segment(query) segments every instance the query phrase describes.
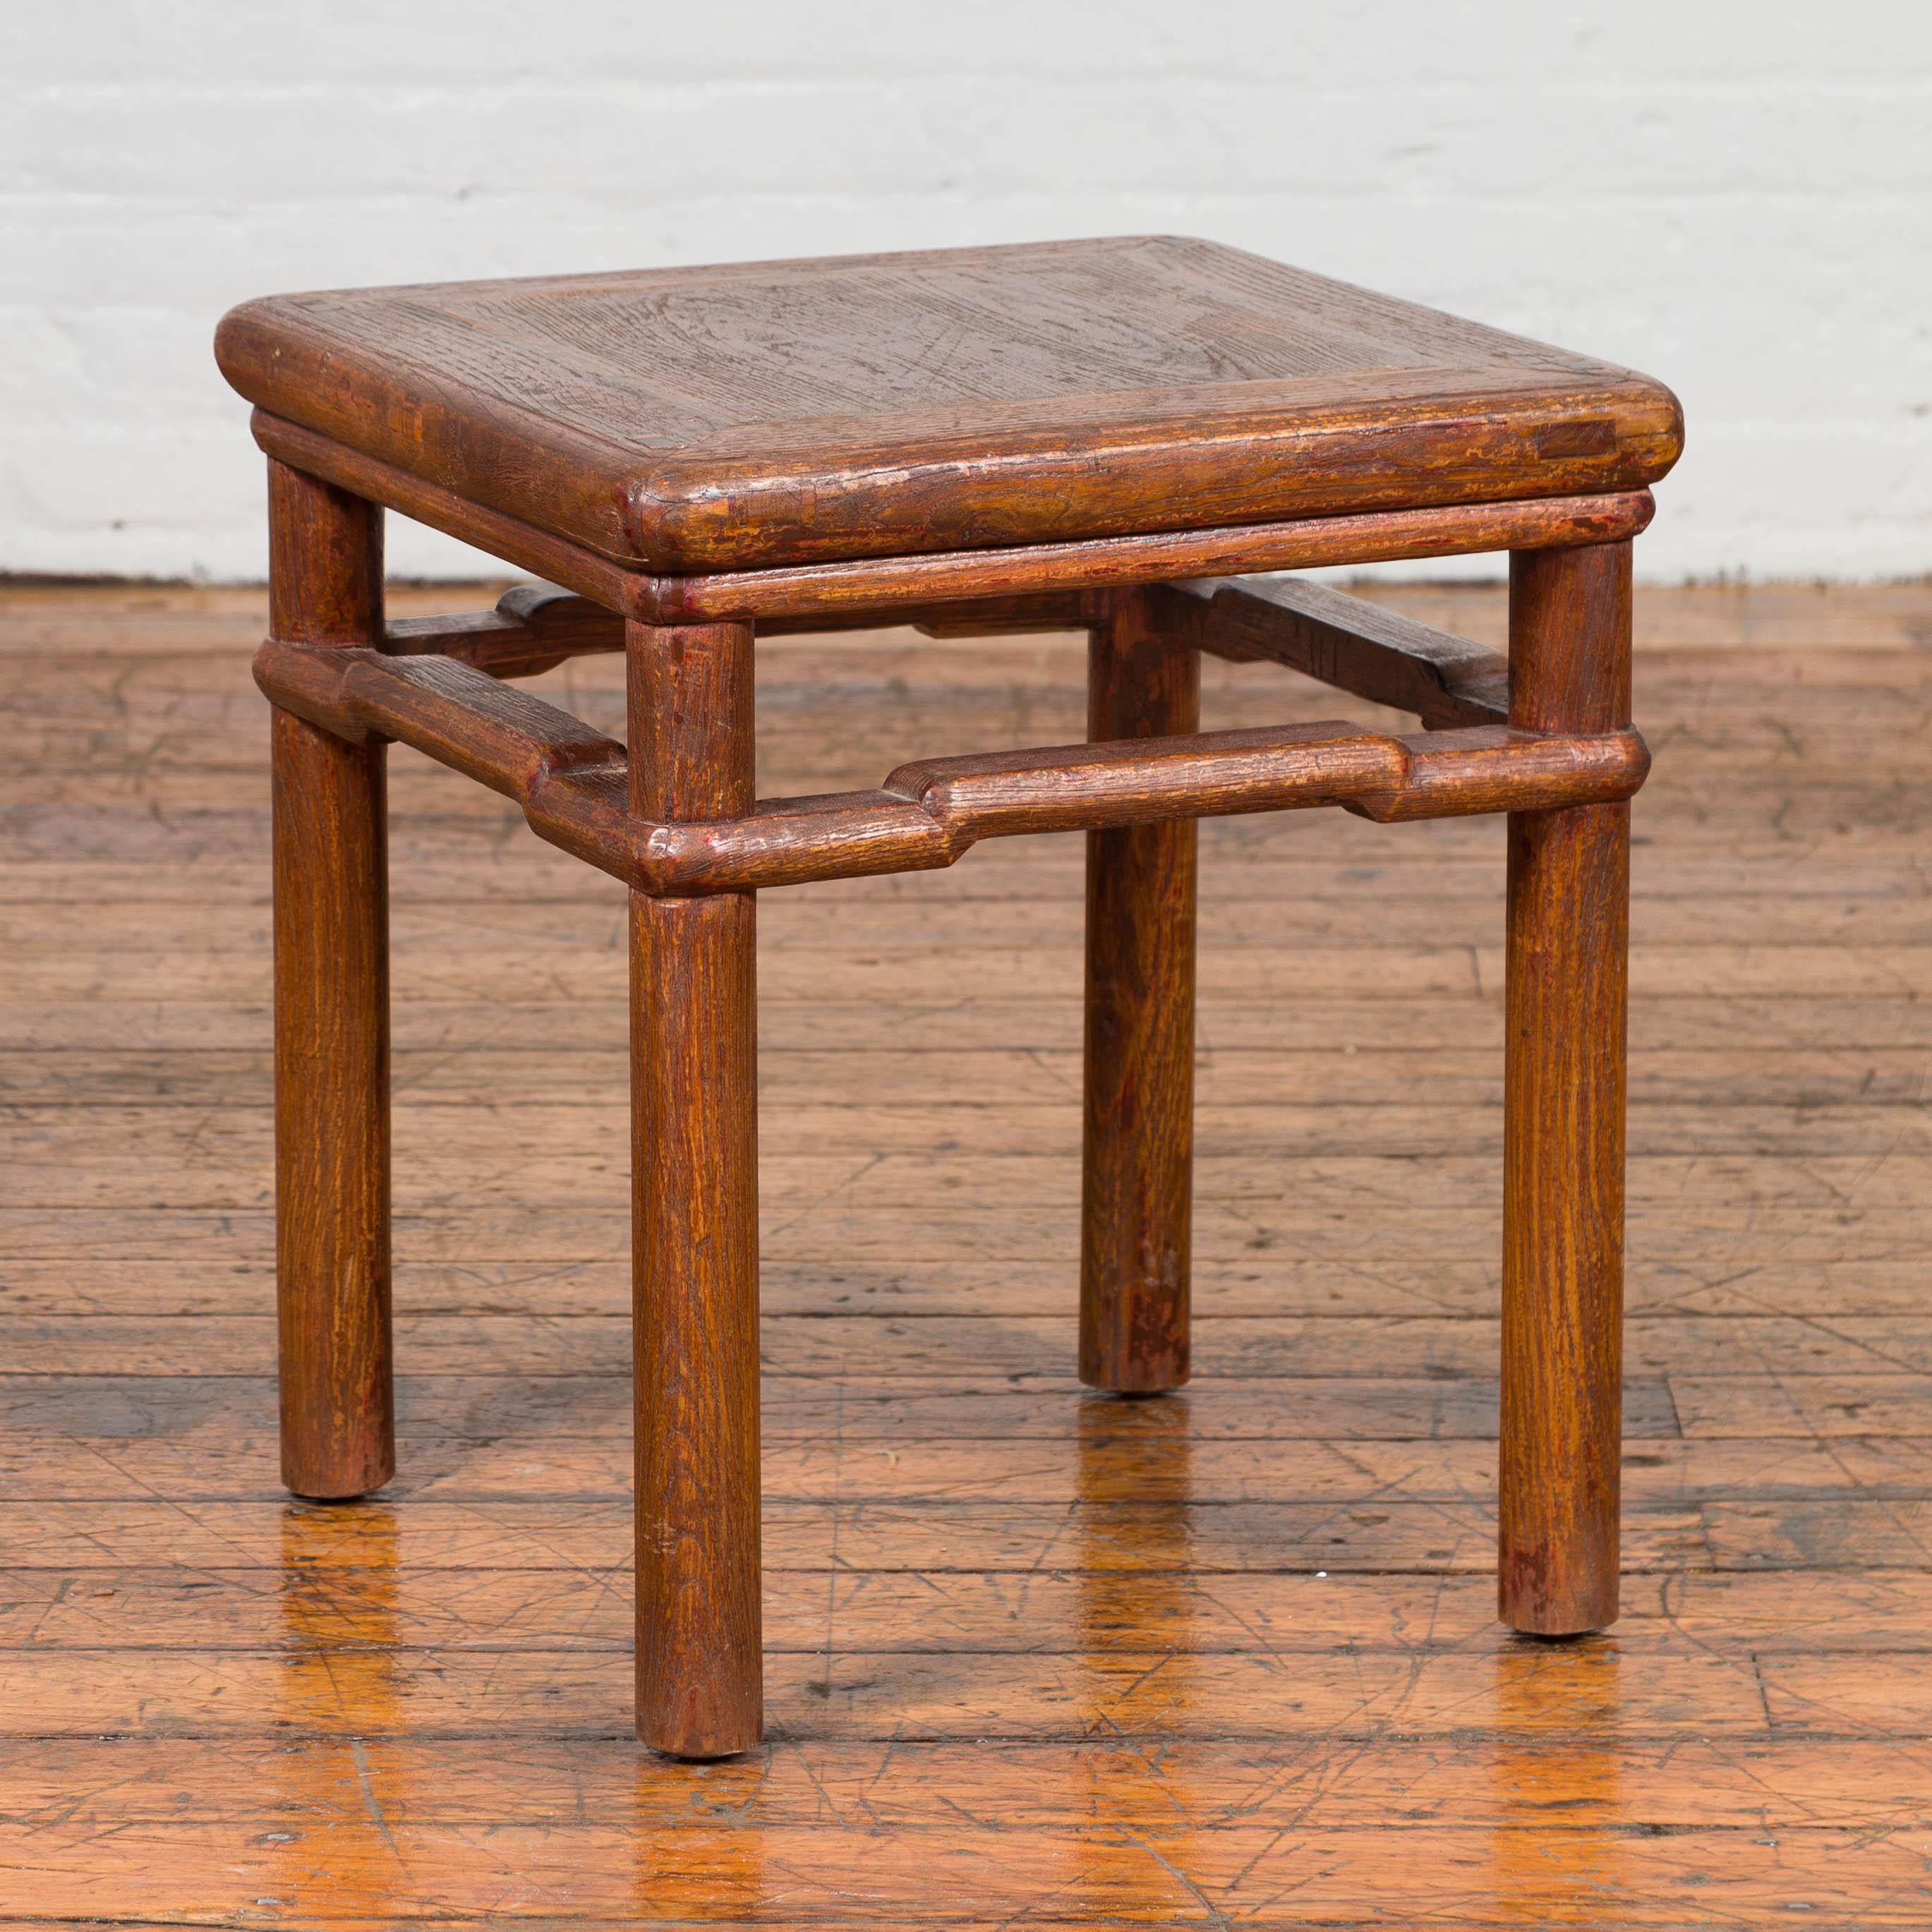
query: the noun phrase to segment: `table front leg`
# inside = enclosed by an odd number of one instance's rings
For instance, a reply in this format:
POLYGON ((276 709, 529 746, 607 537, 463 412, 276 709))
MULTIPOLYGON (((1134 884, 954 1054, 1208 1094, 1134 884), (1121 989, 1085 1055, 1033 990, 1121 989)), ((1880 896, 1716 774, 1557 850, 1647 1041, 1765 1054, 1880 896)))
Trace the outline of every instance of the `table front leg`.
MULTIPOLYGON (((395 1471, 391 1310, 388 938, 385 748, 381 741, 353 744, 278 707, 272 712, 278 1290, 282 1479, 298 1495, 328 1499, 358 1496, 382 1485, 395 1471)), ((383 627, 382 511, 375 506, 272 460, 269 466, 271 633, 280 641, 359 647, 380 642, 383 627)))
MULTIPOLYGON (((1618 1604, 1630 807, 1625 802, 1511 814, 1508 839, 1499 1604, 1502 1620, 1523 1632, 1557 1636, 1599 1629, 1616 1619, 1618 1604)), ((1630 554, 1625 544, 1516 554, 1511 561, 1511 724, 1531 730, 1577 733, 1607 732, 1630 723, 1630 554)))
MULTIPOLYGON (((740 891, 680 900, 632 892, 630 907, 634 1281, 637 1728, 644 1742, 670 1755, 698 1758, 728 1755, 758 1744, 762 1723, 754 894, 740 891)), ((631 809, 659 822, 734 818, 749 811, 754 797, 752 629, 740 624, 670 628, 628 626, 631 809)))

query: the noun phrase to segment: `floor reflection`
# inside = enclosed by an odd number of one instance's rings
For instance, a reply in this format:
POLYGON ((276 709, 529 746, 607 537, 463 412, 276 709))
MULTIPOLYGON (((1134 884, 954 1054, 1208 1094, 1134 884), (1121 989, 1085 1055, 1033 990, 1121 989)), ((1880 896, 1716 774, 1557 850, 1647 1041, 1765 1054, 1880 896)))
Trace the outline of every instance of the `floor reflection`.
POLYGON ((1202 1684, 1197 1658, 1191 1501, 1192 1428, 1189 1396, 1183 1390, 1156 1398, 1082 1397, 1078 1413, 1078 1637, 1088 1686, 1080 1728, 1096 1745, 1084 1756, 1090 1824, 1077 1834, 1076 1892, 1084 1906, 1101 1911, 1124 1905, 1123 1883, 1131 1885, 1136 1910, 1163 1897, 1178 1911, 1196 1914, 1205 1902, 1193 1876, 1190 1823, 1198 1814, 1197 1795, 1170 1748, 1192 1728, 1202 1684))
POLYGON ((283 1510, 280 1527, 282 1649, 275 1718, 290 1744, 275 1760, 282 1809, 314 1817, 312 1826, 292 1826, 272 1862, 268 1898, 309 1910, 390 1910, 400 1902, 407 1880, 401 1853, 378 1795, 370 1742, 399 1734, 404 1719, 397 1619, 398 1521, 393 1505, 375 1502, 326 1507, 291 1503, 283 1510))
POLYGON ((1489 1768, 1494 1826, 1491 1840, 1495 1909, 1503 1920, 1544 1924, 1552 1918, 1586 1920, 1610 1904, 1640 1896, 1630 1836, 1616 1827, 1623 1814, 1620 1683, 1621 1654, 1613 1638, 1591 1637, 1560 1642, 1528 1638, 1504 1640, 1495 1656, 1493 1727, 1497 1738, 1489 1768))
POLYGON ((678 1923, 737 1924, 762 1918, 769 1902, 764 1829, 752 1814, 770 1773, 770 1745, 735 1759, 700 1766, 678 1763, 658 1757, 639 1744, 632 1786, 634 1809, 628 1826, 632 1874, 629 1909, 640 1922, 653 1922, 674 1916, 678 1923))
MULTIPOLYGON (((277 1809, 289 1816, 260 1840, 266 1856, 250 1902, 256 1908, 386 1922, 393 1916, 489 1913, 506 1907, 612 1921, 741 1923, 767 1904, 764 1833, 751 1817, 769 1769, 765 1754, 698 1766, 659 1758, 629 1736, 628 1666, 595 1673, 611 1692, 608 1726, 589 1736, 548 1733, 531 1696, 542 1671, 502 1670, 504 1653, 469 1642, 425 1649, 420 1618, 402 1613, 399 1510, 382 1502, 328 1508, 290 1504, 281 1516, 280 1596, 282 1640, 275 1718, 289 1744, 274 1757, 277 1809)), ((584 1661, 540 1616, 524 1625, 518 1640, 554 1656, 560 1672, 584 1661)), ((417 1574, 412 1586, 442 1604, 461 1580, 417 1574)))

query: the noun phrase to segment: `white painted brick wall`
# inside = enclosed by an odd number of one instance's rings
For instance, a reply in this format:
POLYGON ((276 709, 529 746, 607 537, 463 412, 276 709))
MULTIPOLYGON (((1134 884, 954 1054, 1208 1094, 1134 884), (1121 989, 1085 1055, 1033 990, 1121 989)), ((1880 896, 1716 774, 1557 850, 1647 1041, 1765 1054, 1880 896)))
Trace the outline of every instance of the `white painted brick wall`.
MULTIPOLYGON (((819 4, 601 0, 94 1, 56 8, 18 0, 0 22, 0 569, 254 578, 263 567, 260 464, 208 350, 216 316, 238 298, 278 290, 1156 230, 1196 232, 1632 364, 1672 382, 1686 402, 1691 444, 1640 554, 1646 575, 1881 577, 1932 570, 1932 13, 1922 0, 1628 0, 1613 10, 1545 0, 819 0, 819 4)), ((472 554, 392 519, 393 566, 405 574, 480 568, 472 554)))

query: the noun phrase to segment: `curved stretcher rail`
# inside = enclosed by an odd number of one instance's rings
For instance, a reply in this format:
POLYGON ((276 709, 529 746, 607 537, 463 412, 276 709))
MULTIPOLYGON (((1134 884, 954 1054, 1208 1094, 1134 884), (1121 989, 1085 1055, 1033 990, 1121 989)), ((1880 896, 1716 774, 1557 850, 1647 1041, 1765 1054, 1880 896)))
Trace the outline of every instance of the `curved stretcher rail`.
POLYGON ((1648 751, 1634 730, 1591 736, 1546 736, 1492 724, 1397 736, 1334 723, 1227 731, 929 760, 898 767, 880 789, 763 801, 745 818, 668 824, 638 820, 628 811, 626 748, 561 710, 455 659, 270 641, 256 655, 256 680, 273 702, 338 735, 358 742, 374 736, 402 741, 519 802, 538 835, 652 896, 686 896, 947 866, 982 838, 1335 805, 1380 821, 1558 808, 1625 799, 1638 789, 1649 766, 1648 751))

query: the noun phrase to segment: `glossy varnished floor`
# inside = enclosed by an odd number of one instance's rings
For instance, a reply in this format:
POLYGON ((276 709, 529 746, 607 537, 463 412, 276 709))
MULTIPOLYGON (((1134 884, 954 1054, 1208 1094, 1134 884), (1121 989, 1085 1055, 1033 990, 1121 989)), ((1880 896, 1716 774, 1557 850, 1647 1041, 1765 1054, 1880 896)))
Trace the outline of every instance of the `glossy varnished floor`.
MULTIPOLYGON (((530 838, 511 807, 404 751, 393 754, 401 1478, 359 1508, 295 1506, 277 1488, 274 1426, 264 710, 245 668, 262 615, 244 593, 0 593, 4 1196, 0 1204, 0 1918, 259 1924, 422 1922, 1715 1925, 1932 1924, 1932 1166, 1925 1102, 1932 1058, 1932 592, 1649 593, 1640 602, 1639 712, 1658 758, 1636 812, 1625 1618, 1610 1636, 1562 1646, 1512 1640, 1492 1622, 1502 838, 1490 821, 1379 827, 1332 813, 1204 827, 1196 1383, 1183 1396, 1128 1405, 1075 1384, 1082 842, 1070 837, 982 848, 952 872, 767 894, 762 905, 768 1749, 707 1768, 655 1761, 630 1736, 623 914, 616 887, 530 838)), ((1082 654, 1072 639, 940 644, 893 634, 762 648, 763 790, 870 784, 904 758, 1078 737, 1082 654)), ((1373 713, 1273 670, 1208 665, 1209 726, 1373 713)), ((592 660, 542 681, 607 728, 621 721, 619 667, 592 660)), ((1409 608, 1494 641, 1498 595, 1410 592, 1409 608)))

